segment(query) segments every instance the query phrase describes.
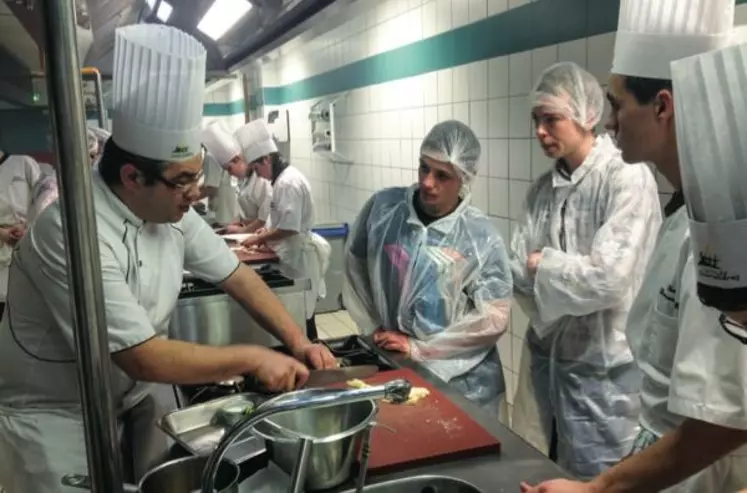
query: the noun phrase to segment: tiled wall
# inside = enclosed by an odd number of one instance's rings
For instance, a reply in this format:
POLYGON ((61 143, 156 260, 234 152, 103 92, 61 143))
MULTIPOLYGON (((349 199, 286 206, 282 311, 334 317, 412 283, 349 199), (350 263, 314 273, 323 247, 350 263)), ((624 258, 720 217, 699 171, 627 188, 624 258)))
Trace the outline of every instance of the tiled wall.
MULTIPOLYGON (((317 222, 352 221, 365 201, 376 191, 388 186, 409 185, 416 180, 418 146, 428 129, 441 120, 455 118, 469 124, 482 141, 484 150, 479 177, 473 184, 473 204, 489 214, 507 242, 529 186, 550 164, 533 137, 527 97, 534 81, 544 69, 556 61, 573 61, 585 67, 605 85, 611 66, 618 1, 510 0, 384 0, 372 3, 373 10, 262 67, 267 111, 280 105, 290 111, 292 162, 305 173, 312 183, 317 222), (460 37, 472 27, 476 29, 491 22, 492 16, 512 21, 530 17, 535 25, 510 25, 503 41, 507 46, 501 55, 458 64, 466 56, 444 49, 440 53, 420 55, 449 58, 457 64, 420 74, 371 84, 365 80, 380 81, 388 77, 375 71, 407 73, 407 67, 386 66, 386 56, 453 34, 460 37), (345 93, 336 114, 340 153, 351 159, 353 164, 335 163, 311 151, 310 107, 317 99, 304 96, 325 94, 324 81, 337 92, 345 78, 351 89, 345 93), (511 52, 512 37, 539 36, 557 26, 551 43, 511 52), (594 35, 579 37, 556 10, 561 2, 577 8, 563 13, 583 20, 576 31, 594 35), (563 40, 563 32, 572 37, 563 40)), ((510 331, 498 343, 508 382, 509 400, 513 397, 528 318, 515 306, 510 331)), ((461 47, 457 40, 451 49, 484 52, 486 48, 477 43, 461 47)), ((663 201, 667 200, 672 190, 662 177, 658 177, 663 201)), ((740 21, 747 21, 747 5, 738 7, 740 21)), ((421 63, 413 56, 412 64, 421 63)), ((430 66, 439 66, 437 59, 430 66)))

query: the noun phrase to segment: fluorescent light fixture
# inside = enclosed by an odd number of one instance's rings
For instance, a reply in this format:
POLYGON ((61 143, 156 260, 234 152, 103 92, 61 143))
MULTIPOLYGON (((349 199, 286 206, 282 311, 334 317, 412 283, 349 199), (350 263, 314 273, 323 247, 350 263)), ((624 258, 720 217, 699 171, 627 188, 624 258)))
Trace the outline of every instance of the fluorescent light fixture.
POLYGON ((200 31, 214 40, 218 40, 243 17, 251 10, 252 6, 247 0, 215 0, 214 2, 200 21, 197 27, 200 31))
MULTIPOLYGON (((156 15, 158 19, 165 23, 167 22, 173 10, 173 8, 171 4, 164 0, 162 0, 159 7, 158 11, 156 15)), ((155 6, 156 0, 145 0, 152 11, 155 6)))

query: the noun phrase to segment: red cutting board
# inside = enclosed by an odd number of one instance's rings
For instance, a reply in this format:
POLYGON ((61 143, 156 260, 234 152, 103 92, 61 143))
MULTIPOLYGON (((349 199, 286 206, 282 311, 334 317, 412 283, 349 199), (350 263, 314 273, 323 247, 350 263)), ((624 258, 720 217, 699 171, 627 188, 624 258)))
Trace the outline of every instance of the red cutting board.
POLYGON ((414 387, 426 387, 431 395, 411 405, 404 404, 399 405, 380 402, 378 415, 376 421, 396 431, 394 432, 379 426, 373 429, 371 441, 371 454, 369 460, 369 474, 387 473, 430 463, 488 454, 498 454, 500 450, 500 442, 491 435, 431 384, 410 369, 401 369, 379 373, 363 381, 372 384, 382 384, 393 379, 404 378, 411 382, 414 387))

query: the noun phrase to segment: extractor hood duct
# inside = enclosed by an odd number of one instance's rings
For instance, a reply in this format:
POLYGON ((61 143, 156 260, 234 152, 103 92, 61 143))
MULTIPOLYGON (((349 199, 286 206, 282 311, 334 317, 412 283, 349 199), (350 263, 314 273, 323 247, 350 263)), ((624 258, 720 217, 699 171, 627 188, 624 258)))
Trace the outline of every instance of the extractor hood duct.
MULTIPOLYGON (((244 23, 236 34, 250 32, 254 32, 255 34, 234 45, 234 49, 225 53, 224 58, 226 70, 232 71, 244 64, 263 55, 288 41, 308 28, 312 18, 334 3, 336 0, 299 0, 283 6, 281 12, 274 12, 268 6, 259 6, 258 16, 253 16, 244 23)), ((238 36, 232 36, 233 40, 238 36)))

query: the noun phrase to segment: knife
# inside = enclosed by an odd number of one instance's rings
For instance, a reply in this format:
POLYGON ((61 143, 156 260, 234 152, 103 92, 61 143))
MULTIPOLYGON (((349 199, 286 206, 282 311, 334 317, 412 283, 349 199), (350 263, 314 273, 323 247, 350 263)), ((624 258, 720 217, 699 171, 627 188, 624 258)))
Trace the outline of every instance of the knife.
POLYGON ((375 375, 379 370, 378 366, 374 365, 361 365, 323 370, 311 370, 307 381, 305 387, 318 387, 336 383, 343 383, 352 379, 363 379, 375 375))

